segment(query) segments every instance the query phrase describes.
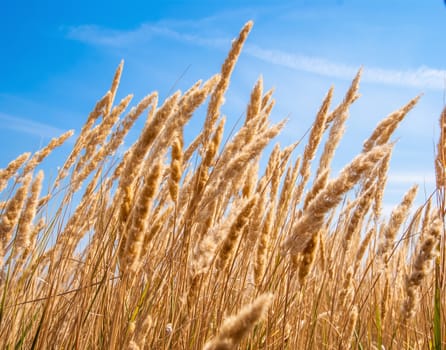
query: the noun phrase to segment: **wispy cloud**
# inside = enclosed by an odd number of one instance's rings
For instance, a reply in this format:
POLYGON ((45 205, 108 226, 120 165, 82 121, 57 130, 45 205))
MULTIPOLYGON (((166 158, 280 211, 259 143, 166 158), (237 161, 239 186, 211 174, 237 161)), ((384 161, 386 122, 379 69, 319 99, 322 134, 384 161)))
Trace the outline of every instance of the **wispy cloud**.
MULTIPOLYGON (((92 45, 115 48, 139 46, 149 41, 155 37, 163 37, 183 42, 187 42, 196 45, 209 47, 220 48, 224 45, 226 46, 231 41, 227 38, 205 38, 201 36, 172 29, 167 24, 174 26, 172 21, 152 24, 143 24, 133 30, 115 30, 93 25, 86 25, 70 27, 67 32, 67 38, 92 45)), ((175 25, 185 26, 184 22, 175 23, 175 25)))
POLYGON ((14 116, 0 112, 0 128, 12 130, 44 138, 51 138, 59 136, 66 131, 46 124, 14 116))
POLYGON ((388 181, 389 185, 408 185, 419 184, 420 186, 425 185, 435 185, 435 175, 433 171, 419 172, 398 172, 390 172, 388 176, 388 181))
MULTIPOLYGON (((163 37, 196 45, 221 49, 229 47, 230 39, 226 37, 204 37, 184 30, 184 26, 188 27, 187 23, 170 21, 164 21, 159 23, 149 24, 144 24, 133 30, 114 30, 92 25, 79 26, 70 28, 67 33, 68 38, 93 45, 114 48, 139 46, 154 37, 163 37), (183 30, 175 30, 175 26, 181 26, 183 30)), ((244 52, 250 56, 268 63, 296 70, 332 78, 336 78, 349 81, 359 69, 359 65, 349 65, 340 63, 324 58, 310 56, 298 53, 293 53, 272 49, 266 49, 252 44, 246 46, 244 52)), ((412 69, 403 70, 364 66, 362 81, 379 84, 428 89, 441 90, 445 89, 446 71, 425 66, 412 69)))
MULTIPOLYGON (((252 56, 264 61, 292 69, 345 80, 350 80, 357 71, 359 67, 334 62, 327 59, 297 54, 290 53, 278 50, 263 49, 254 45, 249 45, 245 51, 252 56)), ((381 83, 379 84, 433 89, 438 90, 443 90, 445 85, 446 71, 423 66, 416 69, 406 70, 396 70, 365 66, 362 78, 362 82, 381 83)))
POLYGON ((109 29, 94 25, 82 25, 78 26, 70 27, 67 32, 67 38, 95 46, 114 47, 116 48, 130 46, 139 43, 143 43, 150 39, 152 35, 148 27, 132 31, 124 31, 109 29))

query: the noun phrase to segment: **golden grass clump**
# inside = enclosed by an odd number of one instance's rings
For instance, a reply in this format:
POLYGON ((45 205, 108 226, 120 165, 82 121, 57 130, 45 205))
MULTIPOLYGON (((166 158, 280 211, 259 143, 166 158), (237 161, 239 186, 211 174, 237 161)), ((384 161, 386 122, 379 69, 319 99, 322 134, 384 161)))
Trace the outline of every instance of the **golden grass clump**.
POLYGON ((399 145, 391 140, 394 131, 418 101, 419 96, 381 121, 364 144, 357 145, 357 156, 336 175, 331 166, 340 141, 349 135, 346 125, 351 105, 359 98, 360 69, 342 100, 332 109, 333 88, 329 89, 309 131, 308 138, 284 147, 276 143, 269 155, 265 150, 287 123, 270 121, 274 105, 273 90, 265 90, 262 76, 254 83, 242 125, 228 135, 225 126, 235 117, 223 112, 224 99, 236 63, 253 24, 248 22, 234 41, 220 73, 160 101, 158 92, 151 92, 132 107, 132 94, 115 103, 124 62, 120 62, 109 89, 93 108, 53 182, 44 172, 53 173, 44 159, 74 133, 70 130, 33 155, 25 152, 0 170, 0 349, 338 349, 445 349, 446 264, 444 231, 446 172, 446 111, 441 116, 435 167, 437 182, 435 192, 426 195, 425 204, 415 207, 416 184, 409 188, 390 215, 384 211, 386 185, 392 150, 399 145), (146 118, 135 142, 122 155, 116 152, 141 115, 146 118), (204 125, 193 136, 185 125, 190 121, 204 125), (204 104, 207 109, 201 121, 197 109, 204 104))

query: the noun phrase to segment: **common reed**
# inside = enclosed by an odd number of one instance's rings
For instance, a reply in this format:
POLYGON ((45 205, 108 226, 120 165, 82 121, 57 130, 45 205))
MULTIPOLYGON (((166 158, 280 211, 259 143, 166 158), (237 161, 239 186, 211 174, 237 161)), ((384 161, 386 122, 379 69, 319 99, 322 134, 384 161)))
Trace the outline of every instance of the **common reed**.
POLYGON ((394 131, 418 101, 419 96, 381 121, 364 144, 357 145, 357 156, 337 174, 333 174, 332 163, 340 140, 349 136, 345 123, 352 103, 358 100, 361 69, 338 106, 332 109, 333 87, 328 90, 307 137, 284 148, 277 144, 268 155, 265 149, 286 126, 286 122, 270 123, 274 105, 273 90, 265 91, 262 77, 255 81, 242 125, 228 136, 224 126, 235 116, 224 116, 222 108, 233 70, 253 23, 248 21, 234 41, 220 73, 197 83, 184 93, 180 91, 160 102, 158 92, 151 92, 126 113, 132 103, 130 95, 114 103, 124 65, 120 62, 109 89, 93 108, 54 180, 43 177, 48 168, 44 158, 73 134, 70 130, 33 155, 26 152, 0 169, 0 347, 7 349, 236 349, 440 349, 445 347, 446 262, 444 245, 446 112, 441 114, 441 128, 436 157, 437 189, 425 198, 426 204, 414 208, 417 185, 411 186, 390 215, 383 211, 385 185, 393 149, 400 146, 391 139, 394 131), (147 118, 137 140, 122 155, 115 152, 140 117, 147 118), (184 126, 192 119, 203 126, 188 144, 184 126), (201 120, 196 108, 207 104, 206 114, 201 120))

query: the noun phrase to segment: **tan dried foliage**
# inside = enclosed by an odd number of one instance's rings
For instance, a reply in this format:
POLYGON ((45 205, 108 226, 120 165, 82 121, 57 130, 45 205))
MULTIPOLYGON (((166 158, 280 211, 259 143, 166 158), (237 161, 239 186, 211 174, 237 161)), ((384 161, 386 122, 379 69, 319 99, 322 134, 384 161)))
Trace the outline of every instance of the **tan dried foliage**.
POLYGON ((265 93, 262 76, 254 83, 242 126, 229 133, 224 124, 234 125, 235 115, 223 116, 222 108, 234 68, 253 23, 248 21, 234 41, 219 73, 159 102, 158 92, 152 92, 131 108, 131 95, 115 103, 124 62, 120 62, 108 92, 95 104, 58 173, 49 167, 45 159, 72 135, 67 132, 33 155, 25 153, 0 169, 0 348, 47 349, 359 349, 430 349, 435 341, 432 328, 446 335, 445 320, 433 321, 436 307, 446 305, 445 276, 446 268, 444 222, 445 208, 446 110, 442 111, 435 167, 437 183, 436 193, 426 194, 426 205, 415 207, 417 186, 411 187, 389 216, 382 208, 386 203, 384 193, 393 149, 399 146, 391 141, 394 131, 418 101, 418 97, 380 122, 367 141, 357 147, 357 156, 336 175, 331 168, 339 142, 350 136, 345 124, 352 104, 359 98, 360 69, 342 100, 330 111, 334 91, 330 88, 311 126, 306 144, 304 127, 292 131, 301 140, 283 148, 278 144, 268 153, 269 145, 285 126, 285 122, 271 123, 274 102, 272 88, 265 93), (130 131, 140 132, 138 139, 122 153, 117 151, 130 131), (135 130, 135 121, 147 110, 142 130, 135 130), (44 181, 43 172, 32 174, 36 166, 48 173, 44 181), (195 112, 204 103, 205 116, 195 112))

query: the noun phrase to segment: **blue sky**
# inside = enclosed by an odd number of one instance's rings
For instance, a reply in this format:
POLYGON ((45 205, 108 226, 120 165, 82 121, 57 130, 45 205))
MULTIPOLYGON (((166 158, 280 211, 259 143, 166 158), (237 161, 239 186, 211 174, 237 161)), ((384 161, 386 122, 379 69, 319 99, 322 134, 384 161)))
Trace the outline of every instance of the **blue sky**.
MULTIPOLYGON (((235 70, 223 111, 228 117, 228 127, 232 126, 245 110, 251 89, 260 74, 264 77, 265 88, 275 87, 276 105, 272 117, 275 121, 288 117, 290 121, 278 141, 285 146, 300 138, 310 125, 323 97, 330 86, 335 85, 335 103, 339 102, 359 67, 365 67, 360 90, 362 96, 352 108, 346 135, 340 146, 334 165, 339 169, 360 151, 362 143, 381 119, 416 95, 424 93, 420 103, 408 116, 394 136, 398 141, 395 149, 388 192, 389 205, 398 200, 407 188, 415 182, 432 190, 434 145, 438 135, 438 118, 443 107, 446 81, 446 46, 443 41, 446 30, 446 6, 442 0, 413 1, 409 0, 385 0, 205 1, 136 1, 120 2, 79 0, 75 2, 41 1, 4 1, 0 15, 0 36, 2 52, 0 59, 0 168, 24 151, 34 151, 54 137, 69 129, 79 131, 94 103, 108 90, 114 71, 122 58, 126 61, 118 98, 134 92, 134 103, 151 91, 158 90, 162 99, 176 89, 184 90, 199 79, 205 79, 218 71, 234 37, 247 20, 254 19, 254 26, 235 70)), ((200 125, 193 121, 188 130, 192 132, 200 125)), ((58 159, 57 153, 47 166, 51 167, 58 159)))

